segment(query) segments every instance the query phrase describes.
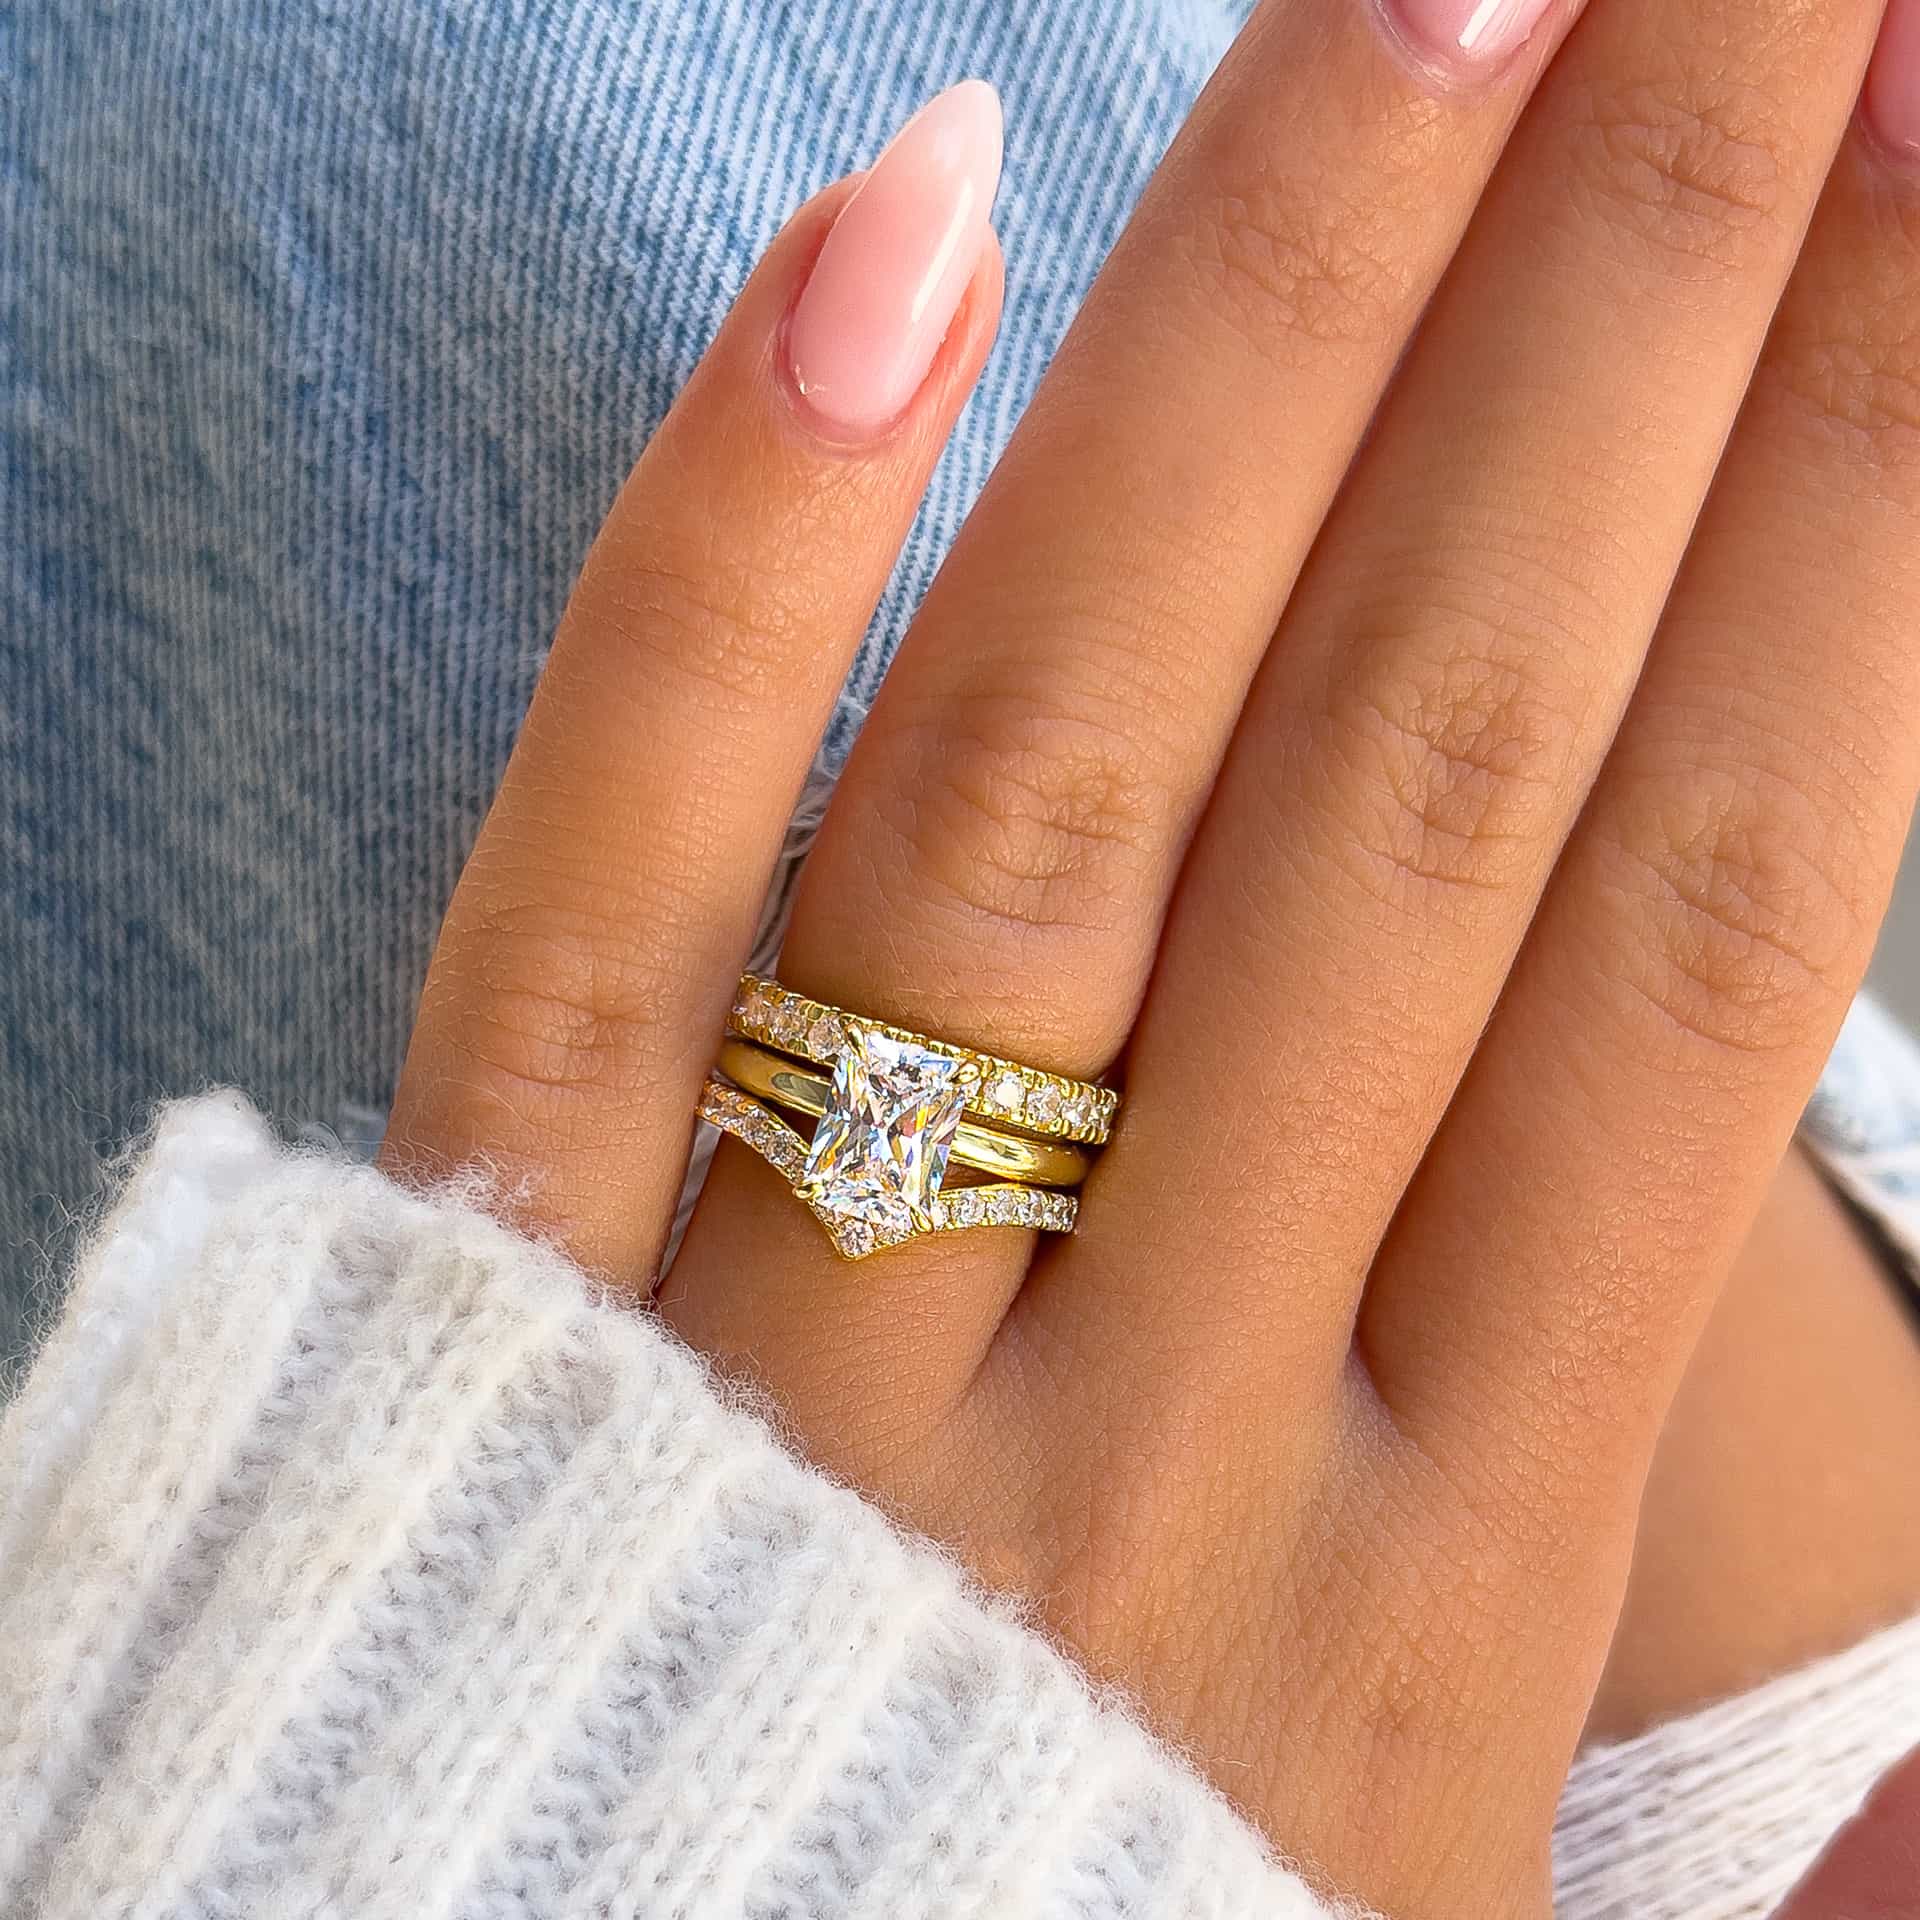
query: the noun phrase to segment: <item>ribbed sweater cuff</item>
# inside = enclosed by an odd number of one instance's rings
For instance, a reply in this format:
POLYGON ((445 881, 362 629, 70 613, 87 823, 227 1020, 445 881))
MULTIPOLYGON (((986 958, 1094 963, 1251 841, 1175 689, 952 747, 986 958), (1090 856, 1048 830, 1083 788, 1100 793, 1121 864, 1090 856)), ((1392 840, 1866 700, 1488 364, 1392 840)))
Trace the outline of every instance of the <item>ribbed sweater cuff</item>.
POLYGON ((1043 1642, 854 1495, 801 1464, 656 1324, 456 1196, 419 1197, 367 1169, 282 1150, 243 1102, 221 1095, 172 1108, 79 1268, 64 1313, 0 1428, 0 1907, 10 1915, 468 1916, 669 1915, 695 1920, 1018 1916, 1020 1920, 1301 1920, 1329 1912, 1201 1782, 1043 1642))

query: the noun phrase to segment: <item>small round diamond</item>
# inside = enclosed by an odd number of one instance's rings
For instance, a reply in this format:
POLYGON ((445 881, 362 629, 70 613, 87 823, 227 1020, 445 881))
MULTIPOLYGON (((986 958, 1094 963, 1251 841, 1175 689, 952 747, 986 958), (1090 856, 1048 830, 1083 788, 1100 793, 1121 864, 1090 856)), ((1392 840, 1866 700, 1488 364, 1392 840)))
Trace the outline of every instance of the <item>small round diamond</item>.
POLYGON ((1027 1101, 1027 1113, 1030 1120, 1042 1126, 1050 1126, 1058 1123, 1062 1116, 1062 1097, 1057 1084, 1051 1081, 1044 1081, 1033 1090, 1027 1101))
POLYGON ((1001 1074, 988 1088, 987 1099, 994 1108, 1006 1114, 1017 1114, 1023 1106, 1026 1096, 1025 1085, 1018 1075, 1009 1072, 1001 1074))
POLYGON ((805 1042, 808 1053, 817 1060, 831 1060, 837 1053, 844 1039, 844 1031, 839 1020, 832 1013, 822 1012, 815 1015, 806 1031, 805 1042))

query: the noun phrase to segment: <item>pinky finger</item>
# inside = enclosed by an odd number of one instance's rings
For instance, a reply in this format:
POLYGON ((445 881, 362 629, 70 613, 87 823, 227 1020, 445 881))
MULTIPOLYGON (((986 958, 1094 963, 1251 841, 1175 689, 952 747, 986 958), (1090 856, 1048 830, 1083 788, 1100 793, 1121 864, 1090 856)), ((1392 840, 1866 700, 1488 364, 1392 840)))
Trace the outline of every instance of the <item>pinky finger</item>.
POLYGON ((1377 1384, 1407 1431, 1490 1487, 1531 1488, 1512 1516, 1623 1556, 1642 1470, 1700 1324, 1768 1186, 1870 955, 1920 780, 1920 410, 1920 346, 1910 321, 1920 289, 1920 197, 1856 136, 1836 164, 1630 708, 1475 1057, 1398 1218, 1365 1300, 1359 1336, 1377 1384))
POLYGON ((1883 1779, 1859 1813, 1842 1829, 1775 1916, 1775 1920, 1913 1920, 1920 1912, 1920 1752, 1918 1748, 1883 1779))

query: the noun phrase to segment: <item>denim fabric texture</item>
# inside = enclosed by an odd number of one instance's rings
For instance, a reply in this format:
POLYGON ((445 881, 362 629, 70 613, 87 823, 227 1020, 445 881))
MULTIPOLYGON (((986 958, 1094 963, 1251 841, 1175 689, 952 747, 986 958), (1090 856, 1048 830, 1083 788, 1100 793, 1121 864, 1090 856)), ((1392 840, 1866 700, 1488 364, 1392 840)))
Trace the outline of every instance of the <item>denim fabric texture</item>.
POLYGON ((439 916, 505 760, 577 562, 620 481, 782 218, 807 194, 864 162, 919 101, 957 76, 985 74, 1004 92, 1010 136, 997 220, 1014 264, 1000 344, 915 526, 826 745, 837 764, 892 646, 1151 167, 1235 28, 1240 8, 1213 0, 1101 0, 1087 7, 700 0, 375 0, 296 6, 253 0, 36 0, 0 7, 0 1023, 0 1235, 13 1275, 43 1264, 97 1184, 97 1164, 157 1096, 231 1081, 276 1113, 348 1134, 379 1126, 439 916))
POLYGON ((1801 1121, 1801 1138, 1819 1160, 1830 1181, 1866 1216, 1904 1286, 1920 1331, 1920 1045, 1878 1002, 1863 994, 1855 1000, 1821 1081, 1801 1121))
POLYGON ((977 0, 313 0, 32 0, 0 6, 0 1114, 0 1355, 16 1346, 22 1285, 51 1268, 108 1152, 158 1097, 233 1082, 278 1115, 370 1139, 390 1094, 437 921, 506 757, 577 561, 622 477, 782 217, 809 192, 861 163, 922 98, 966 73, 993 79, 1007 103, 1008 161, 996 215, 1011 269, 1003 331, 864 645, 823 754, 836 765, 916 601, 1150 170, 1240 20, 1244 0, 977 0))

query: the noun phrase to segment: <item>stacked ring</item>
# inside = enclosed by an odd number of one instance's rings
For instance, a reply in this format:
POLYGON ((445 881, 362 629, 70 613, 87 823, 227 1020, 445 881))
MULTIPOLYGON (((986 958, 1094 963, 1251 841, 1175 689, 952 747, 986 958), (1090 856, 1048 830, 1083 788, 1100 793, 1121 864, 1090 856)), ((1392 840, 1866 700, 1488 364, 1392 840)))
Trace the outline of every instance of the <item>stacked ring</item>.
POLYGON ((774 981, 749 974, 742 980, 725 1040, 700 1102, 701 1117, 749 1145, 778 1170, 822 1224, 840 1254, 853 1259, 931 1232, 991 1224, 1070 1232, 1078 1203, 1065 1189, 1082 1181, 1113 1124, 1119 1097, 1110 1090, 918 1034, 789 992, 774 981), (810 1139, 774 1111, 777 1106, 815 1121, 810 1139), (984 1184, 947 1183, 950 1166, 989 1176, 984 1184))

